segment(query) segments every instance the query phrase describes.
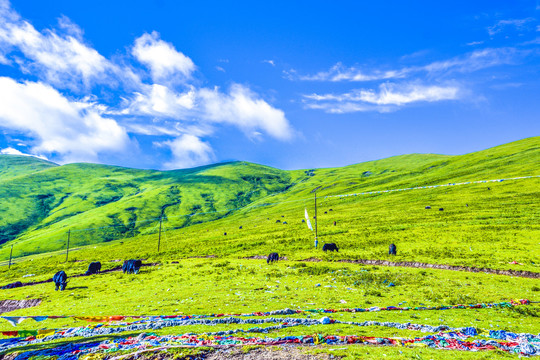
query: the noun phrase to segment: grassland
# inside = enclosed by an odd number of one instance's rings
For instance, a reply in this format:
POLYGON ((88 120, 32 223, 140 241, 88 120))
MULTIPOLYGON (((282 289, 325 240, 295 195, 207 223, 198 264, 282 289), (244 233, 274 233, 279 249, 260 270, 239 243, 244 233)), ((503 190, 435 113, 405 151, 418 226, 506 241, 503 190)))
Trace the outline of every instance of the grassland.
MULTIPOLYGON (((44 162, 29 171, 25 165, 5 165, 0 180, 4 245, 0 254, 5 259, 12 243, 19 260, 9 269, 0 267, 0 284, 21 280, 23 275, 34 274, 27 281, 45 280, 62 268, 70 275, 84 272, 89 261, 102 261, 104 270, 116 267, 123 258, 141 258, 161 265, 144 268, 138 276, 115 272, 71 279, 66 293, 55 292, 51 283, 1 291, 4 299, 42 298, 40 307, 14 311, 8 315, 122 315, 234 313, 294 308, 303 309, 384 306, 413 306, 506 301, 517 297, 539 301, 540 287, 537 279, 454 271, 367 266, 338 262, 347 259, 381 259, 540 272, 539 178, 341 197, 335 195, 492 179, 539 175, 540 141, 537 137, 462 156, 407 155, 339 168, 286 171, 240 162, 169 172, 148 171, 84 164, 57 166, 44 162), (319 242, 338 243, 339 253, 325 253, 313 247, 314 235, 302 221, 305 209, 313 216, 315 188, 317 192, 319 242), (273 265, 252 257, 265 255, 274 250, 288 259, 273 265), (64 253, 48 251, 63 249, 68 229, 73 248, 66 263, 64 253), (387 253, 390 242, 398 246, 398 256, 390 257, 387 253), (162 225, 159 253, 157 249, 160 216, 162 225)), ((347 320, 374 320, 463 326, 533 333, 540 333, 540 306, 534 305, 509 309, 495 309, 361 313, 337 313, 335 318, 347 320)), ((413 337, 421 333, 384 328, 322 325, 308 328, 291 328, 271 335, 319 333, 338 335, 394 336, 413 337)), ((444 358, 447 354, 428 349, 355 348, 330 352, 338 356, 381 358, 385 354, 394 358, 444 358)), ((18 327, 32 329, 83 325, 73 320, 48 320, 37 324, 27 320, 18 327)), ((204 332, 210 329, 198 326, 159 330, 166 333, 204 332)), ((452 353, 452 358, 508 357, 498 351, 489 355, 452 353)), ((0 322, 0 330, 12 330, 10 324, 0 322)))

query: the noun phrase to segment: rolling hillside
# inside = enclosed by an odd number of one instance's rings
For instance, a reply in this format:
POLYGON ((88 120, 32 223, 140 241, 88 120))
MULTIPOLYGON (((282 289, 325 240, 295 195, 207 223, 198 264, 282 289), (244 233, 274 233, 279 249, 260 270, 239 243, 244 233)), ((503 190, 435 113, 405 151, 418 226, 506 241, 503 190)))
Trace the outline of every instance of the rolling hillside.
MULTIPOLYGON (((538 235, 538 229, 533 224, 539 215, 536 200, 539 194, 538 178, 497 184, 497 191, 486 191, 486 186, 474 185, 463 187, 348 198, 323 198, 331 195, 469 181, 535 175, 540 175, 540 137, 534 137, 474 153, 458 156, 423 154, 404 155, 338 168, 285 171, 265 166, 243 162, 224 163, 191 169, 161 172, 91 164, 72 164, 60 166, 34 158, 6 155, 0 156, 0 258, 9 256, 9 247, 14 243, 14 256, 20 256, 65 249, 67 230, 71 232, 72 246, 82 246, 119 240, 140 239, 158 232, 160 217, 163 222, 163 231, 171 238, 188 232, 199 241, 177 246, 185 251, 209 254, 235 240, 244 247, 229 247, 229 251, 245 251, 262 245, 263 252, 277 245, 260 239, 300 240, 291 247, 309 250, 312 236, 300 222, 305 207, 312 209, 313 189, 322 199, 320 205, 342 210, 333 213, 331 219, 323 212, 319 217, 321 236, 345 243, 369 240, 372 245, 371 256, 380 256, 388 242, 437 235, 453 244, 466 238, 505 239, 509 241, 538 235), (448 211, 426 218, 426 212, 418 212, 428 204, 445 206, 448 211), (275 228, 275 222, 282 217, 295 219, 289 228, 275 228), (334 221, 347 225, 347 231, 329 228, 327 223, 334 221), (230 231, 243 225, 245 229, 241 235, 230 231), (265 222, 273 221, 273 227, 259 228, 265 222), (230 229, 227 240, 223 240, 223 229, 230 229), (482 226, 482 219, 497 219, 482 226), (257 230, 247 225, 261 224, 257 230), (466 204, 477 210, 473 214, 466 204), (470 235, 462 234, 465 226, 470 235), (515 228, 511 233, 508 226, 515 228)), ((420 255, 424 249, 414 249, 420 255)))

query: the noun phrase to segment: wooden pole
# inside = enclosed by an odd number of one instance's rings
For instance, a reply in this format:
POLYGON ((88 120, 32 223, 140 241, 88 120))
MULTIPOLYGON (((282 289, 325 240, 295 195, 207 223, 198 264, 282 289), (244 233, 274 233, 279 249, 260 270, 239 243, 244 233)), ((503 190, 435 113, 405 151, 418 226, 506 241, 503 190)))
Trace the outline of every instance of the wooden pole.
POLYGON ((318 245, 318 236, 317 219, 317 204, 316 189, 315 191, 314 197, 315 207, 315 245, 316 249, 318 245))
POLYGON ((8 270, 9 269, 10 269, 12 258, 13 245, 12 243, 11 248, 9 262, 8 270))
POLYGON ((160 250, 160 243, 162 227, 162 215, 160 218, 159 228, 158 243, 158 254, 160 250))
POLYGON ((69 249, 70 241, 70 230, 68 230, 67 246, 66 251, 66 263, 68 260, 69 249))

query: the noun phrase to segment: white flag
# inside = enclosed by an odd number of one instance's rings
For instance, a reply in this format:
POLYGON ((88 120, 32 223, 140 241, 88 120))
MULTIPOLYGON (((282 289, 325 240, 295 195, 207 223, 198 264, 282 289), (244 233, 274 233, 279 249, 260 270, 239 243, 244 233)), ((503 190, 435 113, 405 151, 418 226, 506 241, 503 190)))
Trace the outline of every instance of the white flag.
POLYGON ((306 208, 305 211, 305 217, 307 224, 308 228, 312 231, 313 231, 312 225, 311 225, 309 217, 307 210, 306 208))

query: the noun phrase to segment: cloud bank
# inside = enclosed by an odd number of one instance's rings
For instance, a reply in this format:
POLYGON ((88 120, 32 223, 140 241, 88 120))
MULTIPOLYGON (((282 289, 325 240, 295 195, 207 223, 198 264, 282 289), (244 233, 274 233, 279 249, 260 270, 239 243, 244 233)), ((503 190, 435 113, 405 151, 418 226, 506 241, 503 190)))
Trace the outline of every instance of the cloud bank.
POLYGON ((99 161, 100 156, 110 154, 129 154, 134 145, 132 138, 142 135, 161 137, 153 142, 156 146, 169 148, 173 159, 162 164, 166 168, 202 165, 215 160, 215 153, 209 140, 217 136, 219 127, 230 126, 239 128, 251 140, 262 135, 282 141, 290 140, 294 135, 293 128, 282 110, 277 109, 245 85, 234 83, 225 91, 217 87, 204 87, 199 85, 198 70, 192 59, 175 48, 173 44, 161 39, 158 32, 144 33, 135 39, 125 54, 109 60, 84 40, 82 29, 65 17, 60 18, 56 27, 40 31, 14 11, 7 0, 0 0, 0 63, 18 70, 25 77, 35 77, 21 81, 6 77, 0 78, 0 126, 4 131, 23 134, 30 140, 32 153, 51 158, 58 162, 99 161))

